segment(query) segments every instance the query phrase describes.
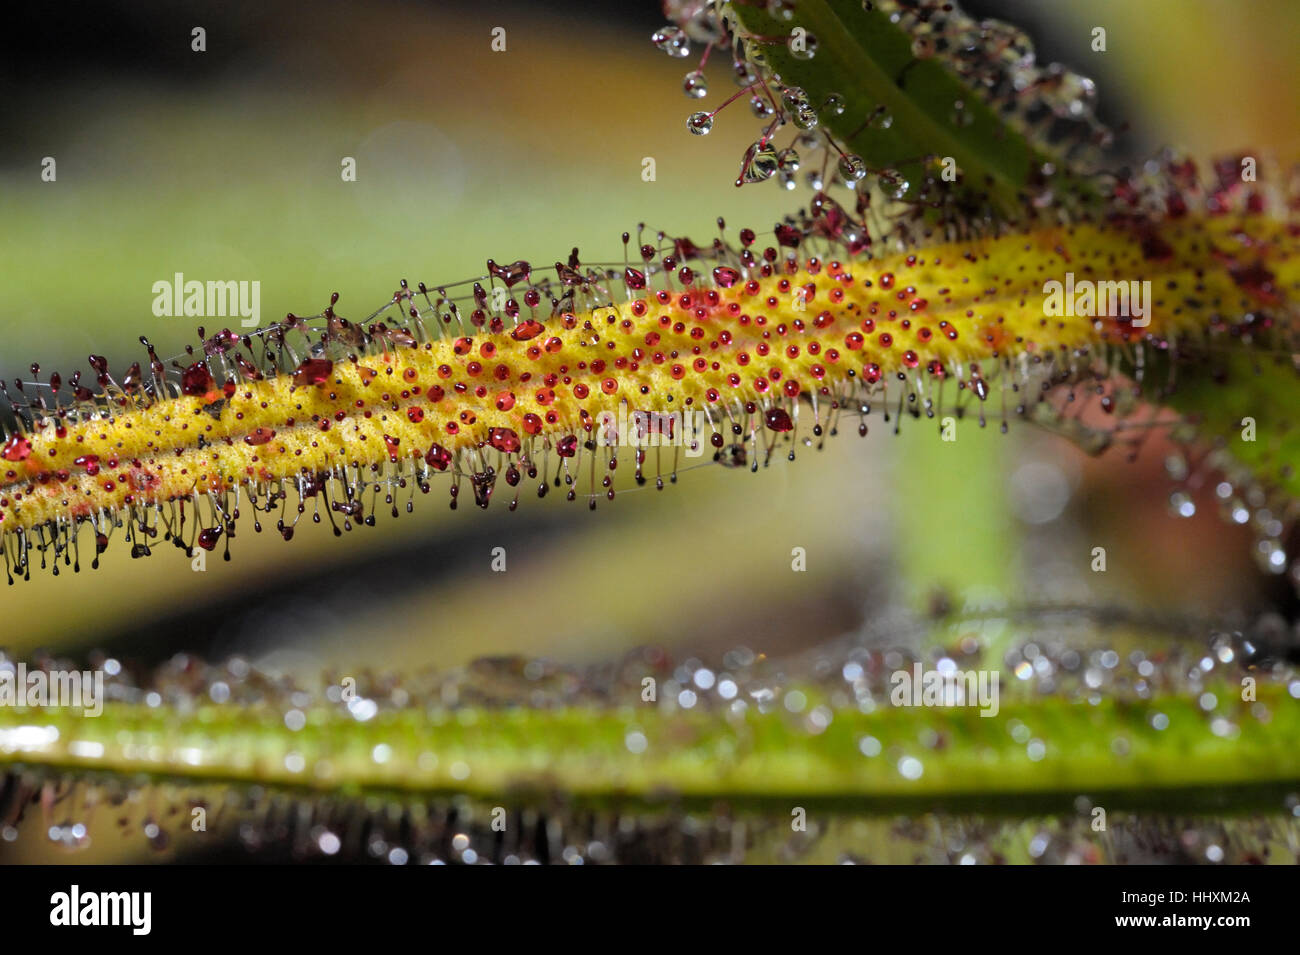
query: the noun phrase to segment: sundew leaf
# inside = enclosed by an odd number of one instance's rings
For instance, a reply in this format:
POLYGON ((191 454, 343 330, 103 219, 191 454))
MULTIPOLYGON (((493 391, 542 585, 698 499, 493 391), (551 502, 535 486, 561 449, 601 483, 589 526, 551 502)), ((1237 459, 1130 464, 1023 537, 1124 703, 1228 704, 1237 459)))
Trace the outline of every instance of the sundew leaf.
MULTIPOLYGON (((1092 82, 1056 67, 1038 68, 1028 38, 1008 24, 974 21, 953 4, 862 3, 857 0, 801 0, 796 4, 732 4, 727 8, 737 24, 737 45, 776 89, 802 92, 818 119, 814 129, 832 134, 835 151, 861 159, 894 198, 946 202, 1005 219, 1024 219, 1028 203, 1051 187, 1053 204, 1066 208, 1082 197, 1097 198, 1096 183, 1067 169, 1071 151, 1110 139, 1091 114, 1092 82), (1047 139, 1045 117, 1058 117, 1073 129, 1055 142, 1047 139), (945 158, 955 163, 956 178, 939 177, 945 158), (941 186, 927 191, 927 180, 941 186)), ((797 104, 791 111, 800 127, 797 104)))
MULTIPOLYGON (((512 510, 526 489, 542 497, 553 487, 593 508, 617 494, 616 447, 639 437, 630 415, 655 415, 651 428, 679 436, 651 457, 639 448, 633 480, 667 482, 693 457, 755 468, 798 443, 854 424, 864 434, 871 407, 936 419, 967 414, 1001 421, 1030 413, 1052 389, 1143 377, 1148 355, 1177 354, 1182 374, 1208 374, 1215 348, 1256 330, 1252 286, 1234 262, 1222 262, 1217 247, 1243 233, 1273 268, 1271 286, 1292 291, 1300 281, 1295 235, 1265 211, 1037 227, 957 242, 919 243, 911 253, 842 259, 814 220, 797 230, 803 248, 784 257, 718 247, 707 254, 679 239, 672 248, 709 268, 706 278, 685 267, 652 291, 647 272, 556 266, 556 280, 532 280, 528 263, 494 267, 531 308, 490 310, 486 289, 477 285, 468 322, 454 297, 405 284, 367 323, 348 322, 333 310, 266 328, 257 340, 225 331, 202 341, 202 358, 170 372, 148 345, 149 358, 116 377, 95 358, 97 389, 72 381, 72 401, 52 404, 41 394, 25 408, 25 424, 0 445, 0 540, 9 572, 28 576, 33 565, 80 568, 81 529, 93 530, 95 560, 118 528, 142 557, 167 542, 191 555, 228 546, 242 514, 261 530, 263 514, 287 540, 309 507, 343 531, 367 525, 445 477, 453 508, 463 499, 485 509, 505 495, 512 510), (1121 315, 1055 314, 1045 306, 1045 285, 1068 268, 1087 275, 1134 274, 1161 290, 1141 328, 1121 315), (615 301, 609 287, 621 279, 628 297, 615 301)), ((1289 320, 1270 323, 1265 345, 1288 348, 1294 334, 1289 320)))
MULTIPOLYGON (((980 805, 983 811, 1021 805, 1021 798, 1064 801, 1079 792, 1111 792, 1120 805, 1165 800, 1174 805, 1199 789, 1240 784, 1292 786, 1300 780, 1300 764, 1289 742, 1300 727, 1283 690, 1265 690, 1261 707, 1269 713, 1268 729, 1251 721, 1241 737, 1217 739, 1194 701, 1163 697, 1124 705, 1113 701, 1089 707, 1055 701, 1004 702, 996 719, 982 719, 978 707, 825 712, 831 728, 817 725, 828 698, 793 685, 781 693, 806 696, 795 717, 752 710, 742 719, 700 712, 595 708, 589 705, 553 709, 522 707, 495 712, 462 707, 441 716, 413 708, 362 721, 349 714, 311 710, 309 728, 294 736, 282 726, 284 714, 251 707, 201 708, 191 719, 146 705, 111 703, 96 722, 62 711, 5 714, 5 762, 112 773, 342 791, 462 793, 486 800, 511 791, 564 793, 568 799, 652 803, 666 795, 696 805, 791 800, 883 812, 920 804, 980 805), (1049 751, 1040 756, 1007 734, 1008 725, 1025 724, 1049 751), (869 735, 895 756, 866 760, 859 744, 869 735), (1128 741, 1132 758, 1117 762, 1113 746, 1120 737, 1128 741), (1169 718, 1177 728, 1166 733, 1151 726, 1157 713, 1169 718), (938 737, 946 742, 928 753, 924 740, 938 737), (130 755, 156 748, 157 757, 141 760, 130 755)), ((1220 695, 1233 688, 1213 683, 1220 695)))
MULTIPOLYGON (((1283 843, 1300 769, 1291 741, 1300 727, 1295 668, 1225 637, 1185 644, 1122 628, 1090 643, 1036 642, 1031 663, 1018 646, 991 660, 969 643, 946 651, 953 675, 945 685, 931 656, 902 648, 830 647, 780 662, 736 650, 714 669, 694 662, 685 671, 660 650, 638 651, 613 664, 579 669, 514 658, 486 660, 443 674, 336 677, 307 692, 236 662, 210 667, 184 656, 139 683, 121 672, 105 680, 107 701, 96 717, 75 706, 0 708, 0 829, 10 841, 37 805, 54 840, 78 846, 96 809, 122 817, 121 832, 161 846, 187 831, 194 808, 244 819, 246 841, 258 848, 296 842, 296 852, 331 855, 323 834, 379 828, 404 860, 429 851, 451 854, 451 832, 474 831, 476 855, 505 854, 488 821, 551 818, 583 842, 610 840, 609 829, 725 834, 735 825, 788 833, 791 814, 803 813, 832 841, 826 850, 867 856, 879 850, 859 841, 849 820, 939 812, 944 826, 998 828, 1000 818, 1044 815, 1048 829, 1086 840, 1095 809, 1157 818, 1231 809, 1262 811, 1283 843), (283 832, 285 817, 304 821, 283 832)), ((1148 821, 1141 831, 1165 845, 1177 837, 1148 821)), ((709 852, 745 852, 750 835, 709 852)), ((46 674, 65 673, 66 663, 41 661, 46 674)), ((1094 834, 1091 852, 1112 853, 1094 834)))

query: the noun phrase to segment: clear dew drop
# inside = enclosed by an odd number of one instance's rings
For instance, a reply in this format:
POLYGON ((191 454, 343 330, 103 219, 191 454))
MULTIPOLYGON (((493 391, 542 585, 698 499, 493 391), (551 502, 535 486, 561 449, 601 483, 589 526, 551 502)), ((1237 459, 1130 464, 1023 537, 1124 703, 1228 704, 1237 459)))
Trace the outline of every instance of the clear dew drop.
POLYGON ((760 119, 766 119, 771 117, 775 112, 773 105, 766 97, 759 95, 753 95, 749 101, 751 110, 756 117, 760 119))
POLYGON ((772 177, 776 173, 779 163, 776 151, 770 143, 756 142, 750 146, 746 152, 742 166, 741 179, 746 183, 752 183, 764 181, 772 177))
POLYGON ((778 154, 778 161, 781 170, 792 173, 797 171, 800 167, 800 158, 798 152, 793 148, 788 148, 781 150, 778 154))
POLYGON ((881 173, 879 181, 880 190, 888 198, 898 200, 905 198, 910 188, 910 183, 901 173, 895 170, 886 170, 881 173))
POLYGON ((779 20, 788 21, 792 19, 795 11, 795 6, 792 0, 768 0, 766 7, 768 15, 779 20))
POLYGON ((1243 499, 1234 497, 1223 503, 1221 509, 1226 519, 1237 525, 1246 525, 1250 519, 1250 512, 1243 499))
POLYGON ((846 184, 850 186, 855 185, 867 175, 867 167, 865 161, 858 155, 850 154, 840 157, 837 166, 839 174, 846 184))
POLYGON ((692 114, 688 119, 687 124, 687 128, 692 134, 700 136, 707 135, 712 129, 714 120, 711 114, 705 111, 701 111, 692 114))
POLYGON ((891 128, 893 124, 893 117, 888 111, 881 109, 877 109, 871 116, 868 121, 868 126, 873 129, 885 130, 891 128))
POLYGON ((953 111, 951 119, 953 125, 962 128, 968 127, 974 123, 974 116, 970 110, 966 108, 966 103, 962 100, 956 100, 953 105, 953 111))
POLYGON ((1078 119, 1089 115, 1092 111, 1096 95, 1095 85, 1091 79, 1071 72, 1065 72, 1060 75, 1059 83, 1054 96, 1048 99, 1049 106, 1056 115, 1065 118, 1078 119))
POLYGON ((810 189, 816 192, 822 191, 824 187, 824 181, 820 171, 813 169, 806 174, 805 180, 810 189))
POLYGON ((1259 508, 1252 516, 1252 522, 1262 537, 1280 537, 1284 531, 1284 524, 1267 508, 1259 508))
POLYGON ((910 756, 906 756, 899 760, 897 764, 897 769, 900 775, 909 780, 916 780, 921 778, 924 771, 924 767, 920 760, 910 756))
POLYGON ((1281 574, 1286 570, 1288 561, 1286 551, 1279 541, 1275 539, 1261 539, 1256 546, 1256 557, 1260 567, 1267 572, 1273 574, 1281 574))
POLYGON ((836 93, 831 93, 825 99, 822 106, 822 112, 824 116, 833 117, 843 115, 846 108, 846 103, 844 97, 836 93))
POLYGON ((695 99, 704 98, 708 92, 708 87, 705 75, 700 70, 695 70, 686 74, 683 81, 683 89, 687 97, 695 99))
POLYGON ((782 106, 788 111, 792 112, 802 105, 807 105, 808 102, 806 93, 802 88, 791 86, 783 89, 781 95, 782 106))
POLYGON ((1182 518, 1189 518, 1195 515, 1196 511, 1195 503, 1189 494, 1184 491, 1175 491, 1169 497, 1169 512, 1174 516, 1182 518))
POLYGON ((792 121, 796 127, 802 130, 810 130, 817 127, 819 120, 816 110, 806 103, 801 103, 792 113, 792 121))
POLYGON ((690 51, 689 39, 682 29, 673 25, 662 27, 652 35, 652 43, 673 58, 683 58, 689 55, 690 51))
POLYGON ((816 55, 818 47, 818 40, 813 34, 806 32, 792 34, 787 41, 787 46, 793 58, 803 61, 812 60, 816 55))
POLYGON ((732 63, 733 79, 737 86, 742 87, 747 87, 757 82, 758 78, 757 73, 751 64, 744 60, 737 60, 732 63))

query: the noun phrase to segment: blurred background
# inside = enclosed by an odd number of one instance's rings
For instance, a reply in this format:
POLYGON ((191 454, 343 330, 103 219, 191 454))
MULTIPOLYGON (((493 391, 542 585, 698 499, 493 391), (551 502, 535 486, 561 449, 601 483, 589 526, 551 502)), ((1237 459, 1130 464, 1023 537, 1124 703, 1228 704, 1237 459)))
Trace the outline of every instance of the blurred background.
MULTIPOLYGON (((193 341, 193 319, 154 317, 152 283, 173 276, 260 281, 262 319, 319 311, 338 290, 342 315, 361 318, 387 299, 401 278, 438 284, 482 274, 486 258, 550 264, 576 245, 589 262, 619 258, 621 233, 638 225, 711 239, 717 217, 762 231, 811 196, 768 184, 732 186, 755 125, 742 102, 720 115, 710 137, 688 135, 682 78, 695 61, 668 59, 648 42, 663 18, 655 3, 187 3, 136 0, 88 5, 57 2, 9 9, 0 53, 0 375, 81 368, 92 351, 118 365, 141 358, 140 334, 171 356, 193 341), (341 181, 342 157, 356 158, 357 182, 341 181), (56 158, 57 181, 41 181, 43 157, 56 158), (191 50, 193 28, 206 30, 206 52, 191 50), (491 50, 494 27, 505 27, 506 51, 491 50), (656 181, 642 181, 643 158, 656 159, 656 181)), ((847 434, 753 475, 710 465, 693 469, 665 492, 627 488, 593 514, 556 496, 506 509, 449 511, 440 490, 417 502, 414 515, 334 539, 327 528, 303 523, 293 543, 241 528, 230 564, 213 555, 202 574, 168 546, 140 566, 119 538, 96 573, 41 575, 0 592, 0 647, 22 655, 43 648, 77 657, 96 647, 145 665, 183 651, 215 659, 237 654, 312 682, 323 669, 399 670, 517 652, 583 663, 651 642, 707 661, 740 644, 774 656, 854 633, 941 602, 1082 602, 1210 615, 1245 609, 1291 609, 1289 584, 1259 575, 1248 557, 1249 535, 1220 521, 1207 487, 1191 520, 1168 517, 1167 446, 1153 438, 1133 464, 1121 452, 1090 460, 1059 438, 1018 425, 1006 436, 964 420, 953 445, 938 442, 929 423, 905 421, 899 437, 876 417, 866 439, 847 434), (1107 573, 1089 570, 1095 546, 1108 549, 1107 573), (506 548, 508 572, 491 572, 492 548, 506 548), (806 549, 807 572, 791 572, 792 548, 806 549)), ((972 12, 1014 20, 1035 38, 1042 59, 1058 59, 1098 81, 1104 121, 1130 130, 1121 142, 1135 157, 1174 143, 1202 158, 1233 149, 1297 156, 1300 72, 1294 53, 1300 8, 1287 0, 1063 0, 965 4, 972 12), (1089 50, 1092 27, 1108 28, 1108 53, 1089 50)), ((723 56, 707 66, 712 106, 736 91, 723 56)), ((30 840, 0 850, 0 860, 44 858, 46 850, 30 840)))

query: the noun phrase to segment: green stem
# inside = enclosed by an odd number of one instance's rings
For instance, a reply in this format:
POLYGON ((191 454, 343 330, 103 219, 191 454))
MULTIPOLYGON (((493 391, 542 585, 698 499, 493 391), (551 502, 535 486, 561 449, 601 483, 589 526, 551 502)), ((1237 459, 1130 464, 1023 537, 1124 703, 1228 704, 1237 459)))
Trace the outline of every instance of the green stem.
POLYGON ((1107 698, 1095 706, 1056 698, 1010 699, 1015 688, 1004 688, 1001 712, 985 718, 976 707, 896 707, 881 699, 869 713, 854 704, 831 707, 809 689, 807 705, 794 715, 778 700, 762 715, 752 702, 739 717, 725 710, 669 709, 653 703, 619 707, 408 709, 386 711, 360 722, 342 708, 311 707, 301 730, 289 730, 281 708, 205 704, 187 712, 110 701, 98 719, 74 711, 0 708, 0 764, 42 766, 59 772, 176 778, 192 782, 273 785, 326 793, 452 793, 500 801, 521 793, 563 793, 574 800, 654 802, 663 797, 694 803, 834 804, 854 812, 892 811, 903 805, 1009 811, 1028 802, 1063 804, 1079 795, 1110 794, 1114 804, 1186 807, 1201 793, 1229 788, 1270 794, 1300 784, 1300 709, 1280 684, 1260 684, 1258 703, 1238 703, 1233 683, 1218 685, 1216 712, 1204 713, 1194 699, 1170 696, 1126 702, 1107 698), (833 716, 828 727, 814 733, 810 719, 820 705, 833 716))

